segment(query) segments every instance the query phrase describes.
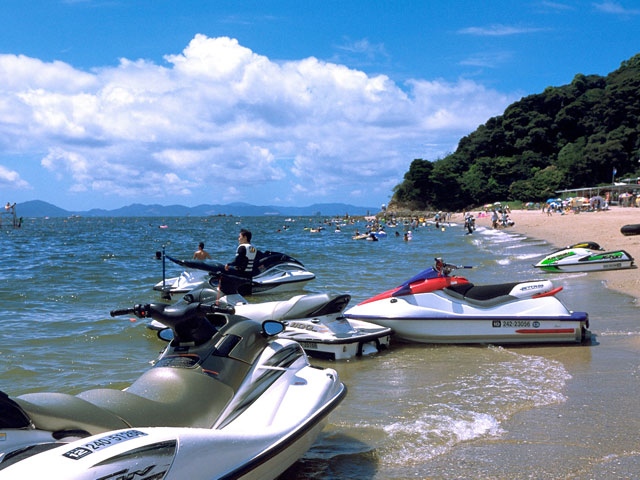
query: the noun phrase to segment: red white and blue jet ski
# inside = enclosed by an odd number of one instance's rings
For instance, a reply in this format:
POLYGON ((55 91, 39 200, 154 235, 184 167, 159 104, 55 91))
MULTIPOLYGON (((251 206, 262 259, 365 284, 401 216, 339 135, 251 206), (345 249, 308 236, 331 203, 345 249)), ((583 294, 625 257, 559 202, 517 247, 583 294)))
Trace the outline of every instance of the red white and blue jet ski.
POLYGON ((555 288, 550 280, 538 280, 491 285, 477 286, 462 277, 449 274, 458 266, 446 264, 440 259, 436 259, 436 265, 421 272, 397 287, 370 298, 345 311, 346 318, 379 324, 393 329, 395 337, 409 342, 430 343, 489 343, 502 344, 525 343, 584 342, 590 339, 588 313, 569 311, 555 295, 561 291, 562 287, 555 288))

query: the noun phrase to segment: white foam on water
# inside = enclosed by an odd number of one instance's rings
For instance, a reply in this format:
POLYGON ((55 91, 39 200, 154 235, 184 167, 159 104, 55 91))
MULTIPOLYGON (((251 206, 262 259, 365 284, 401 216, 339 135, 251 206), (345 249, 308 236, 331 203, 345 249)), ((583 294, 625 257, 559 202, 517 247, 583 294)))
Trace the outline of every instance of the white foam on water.
MULTIPOLYGON (((499 347, 489 347, 481 350, 459 350, 451 354, 460 356, 460 365, 467 365, 458 372, 448 372, 437 378, 442 382, 431 385, 424 385, 417 394, 396 403, 394 411, 389 413, 389 424, 380 418, 377 426, 389 437, 377 450, 382 462, 391 466, 421 464, 436 456, 445 453, 461 443, 484 437, 498 437, 504 433, 500 424, 518 412, 546 405, 565 402, 564 387, 571 376, 560 362, 533 355, 524 355, 499 347), (472 365, 467 360, 475 353, 479 354, 477 365, 472 365)), ((366 422, 359 427, 371 428, 373 424, 366 422)))

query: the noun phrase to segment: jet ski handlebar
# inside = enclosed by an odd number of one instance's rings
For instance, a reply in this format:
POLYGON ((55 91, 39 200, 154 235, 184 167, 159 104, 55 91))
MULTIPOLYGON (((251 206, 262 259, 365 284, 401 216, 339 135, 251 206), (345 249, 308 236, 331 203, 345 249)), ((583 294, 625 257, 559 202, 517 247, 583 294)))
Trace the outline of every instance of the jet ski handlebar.
POLYGON ((444 275, 448 275, 452 270, 459 269, 470 269, 474 266, 467 266, 457 265, 445 263, 441 257, 434 258, 435 263, 434 268, 437 272, 443 273, 444 275))
POLYGON ((162 303, 137 304, 132 308, 116 310, 111 311, 111 316, 133 314, 140 318, 151 318, 164 324, 173 331, 174 339, 178 344, 187 343, 199 345, 211 339, 217 330, 207 317, 209 313, 235 314, 235 308, 225 304, 221 305, 214 301, 207 302, 179 302, 173 305, 162 303))
POLYGON ((459 265, 450 264, 446 263, 448 264, 444 264, 445 269, 446 268, 453 269, 471 269, 475 267, 471 266, 459 265))
POLYGON ((231 305, 224 305, 213 302, 201 303, 187 303, 179 305, 168 305, 163 303, 137 304, 131 308, 121 309, 115 309, 110 312, 111 317, 127 315, 132 314, 139 318, 152 318, 158 320, 165 320, 168 318, 172 318, 176 319, 202 315, 208 313, 235 314, 235 308, 231 305))

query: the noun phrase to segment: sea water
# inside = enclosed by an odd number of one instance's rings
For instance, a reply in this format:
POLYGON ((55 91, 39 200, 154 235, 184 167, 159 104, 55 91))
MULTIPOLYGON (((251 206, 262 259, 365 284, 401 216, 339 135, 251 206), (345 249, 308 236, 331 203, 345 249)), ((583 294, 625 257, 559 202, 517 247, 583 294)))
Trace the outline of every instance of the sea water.
MULTIPOLYGON (((572 310, 589 311, 594 339, 590 345, 524 347, 391 344, 391 348, 377 355, 343 362, 313 360, 314 364, 335 368, 350 391, 313 448, 287 472, 286 478, 396 479, 413 478, 539 478, 539 474, 568 478, 605 478, 610 474, 640 474, 639 408, 640 336, 637 306, 629 297, 607 290, 593 274, 546 276, 565 289, 557 296, 572 310)), ((443 257, 445 262, 474 267, 456 272, 479 284, 530 280, 544 276, 531 266, 550 251, 550 245, 503 230, 480 229, 471 234, 455 224, 387 228, 387 237, 377 242, 351 239, 356 230, 364 231, 364 221, 343 224, 339 232, 322 217, 211 217, 125 218, 120 217, 27 219, 20 230, 3 228, 1 236, 0 326, 0 389, 12 395, 38 391, 75 393, 98 386, 124 388, 146 369, 164 346, 139 318, 108 316, 111 310, 160 300, 152 285, 163 279, 163 263, 155 258, 158 251, 179 258, 190 258, 201 240, 214 259, 225 263, 233 258, 239 228, 251 229, 256 248, 286 253, 302 261, 317 276, 302 292, 350 293, 353 304, 395 286, 432 264, 435 257, 443 257), (411 227, 412 241, 403 241, 403 233, 411 227)), ((165 277, 179 276, 181 267, 166 261, 165 277)), ((272 295, 249 298, 253 302, 288 298, 272 295)))

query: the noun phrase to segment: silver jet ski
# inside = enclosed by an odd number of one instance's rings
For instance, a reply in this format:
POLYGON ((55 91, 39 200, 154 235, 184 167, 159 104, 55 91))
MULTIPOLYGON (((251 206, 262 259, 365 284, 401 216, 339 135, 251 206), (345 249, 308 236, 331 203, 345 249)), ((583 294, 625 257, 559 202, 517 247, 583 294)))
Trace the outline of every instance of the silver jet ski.
POLYGON ((170 480, 251 479, 272 479, 277 477, 306 452, 319 434, 330 415, 347 393, 334 369, 311 367, 303 350, 297 342, 276 337, 285 328, 281 322, 270 320, 260 322, 234 314, 231 307, 218 305, 194 293, 173 305, 151 303, 112 312, 113 316, 130 314, 158 320, 171 327, 173 339, 151 368, 124 390, 99 388, 73 395, 61 393, 31 393, 11 398, 3 392, 0 397, 0 480, 41 478, 73 480, 124 478, 149 478, 170 480))
MULTIPOLYGON (((273 319, 284 322, 286 329, 278 337, 297 341, 305 350, 307 354, 313 357, 334 360, 342 360, 371 355, 388 348, 393 331, 389 328, 367 322, 345 318, 343 312, 351 299, 350 295, 321 293, 294 296, 288 300, 257 303, 250 303, 243 297, 237 293, 237 283, 228 278, 218 283, 218 289, 202 286, 198 295, 206 295, 219 303, 233 306, 237 314, 259 321, 273 319)), ((161 322, 154 320, 147 325, 150 329, 161 330, 167 327, 161 322)))

